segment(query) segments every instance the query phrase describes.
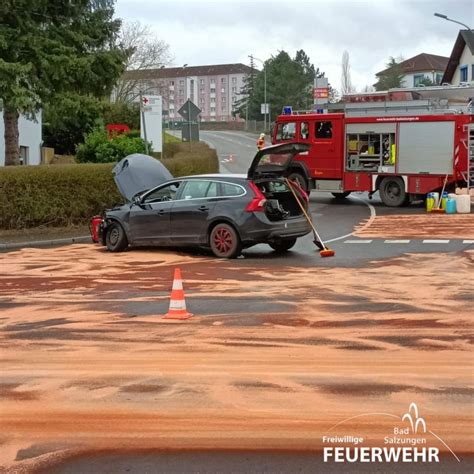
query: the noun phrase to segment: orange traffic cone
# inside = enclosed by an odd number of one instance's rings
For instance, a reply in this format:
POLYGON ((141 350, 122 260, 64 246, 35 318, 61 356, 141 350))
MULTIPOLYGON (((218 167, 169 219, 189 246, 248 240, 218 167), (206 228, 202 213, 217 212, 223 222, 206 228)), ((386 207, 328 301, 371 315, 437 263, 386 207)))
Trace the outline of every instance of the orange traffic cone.
POLYGON ((186 311, 186 306, 185 301, 181 273, 180 269, 176 268, 174 273, 174 277, 173 282, 170 300, 169 310, 167 314, 165 314, 163 319, 173 319, 184 320, 189 318, 194 315, 186 311))

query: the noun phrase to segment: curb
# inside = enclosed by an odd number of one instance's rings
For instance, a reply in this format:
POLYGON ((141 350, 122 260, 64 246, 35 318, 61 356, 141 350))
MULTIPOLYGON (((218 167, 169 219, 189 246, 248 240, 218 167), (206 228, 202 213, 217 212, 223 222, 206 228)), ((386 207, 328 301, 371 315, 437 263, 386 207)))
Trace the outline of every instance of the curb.
POLYGON ((0 250, 6 250, 22 248, 27 247, 43 247, 59 245, 68 244, 91 242, 91 236, 78 236, 80 237, 75 237, 56 239, 48 240, 32 241, 18 242, 6 244, 0 244, 0 250))

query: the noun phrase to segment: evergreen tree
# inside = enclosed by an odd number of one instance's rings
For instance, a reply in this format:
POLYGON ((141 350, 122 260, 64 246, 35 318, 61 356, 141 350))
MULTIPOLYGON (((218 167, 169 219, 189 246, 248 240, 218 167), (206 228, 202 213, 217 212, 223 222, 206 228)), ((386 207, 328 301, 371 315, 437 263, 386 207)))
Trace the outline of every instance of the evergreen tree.
POLYGON ((387 90, 391 88, 398 88, 402 87, 403 73, 401 66, 400 67, 401 57, 398 61, 394 57, 390 57, 385 70, 378 74, 378 81, 374 85, 376 91, 382 91, 387 90))
POLYGON ((73 91, 97 97, 108 96, 114 83, 123 71, 124 52, 114 44, 120 27, 120 20, 113 19, 114 0, 3 0, 0 4, 0 98, 2 102, 5 128, 5 165, 19 164, 18 119, 20 113, 33 114, 55 94, 73 91))
MULTIPOLYGON (((290 105, 295 109, 311 109, 313 102, 313 89, 315 77, 324 77, 324 73, 315 68, 310 59, 303 50, 299 50, 293 59, 286 51, 281 51, 276 55, 265 61, 264 67, 266 71, 267 83, 267 101, 270 105, 270 117, 274 118, 281 113, 283 106, 290 105)), ((261 105, 264 101, 265 74, 262 70, 248 76, 242 91, 242 98, 236 105, 236 111, 240 116, 255 120, 262 120, 261 105)))

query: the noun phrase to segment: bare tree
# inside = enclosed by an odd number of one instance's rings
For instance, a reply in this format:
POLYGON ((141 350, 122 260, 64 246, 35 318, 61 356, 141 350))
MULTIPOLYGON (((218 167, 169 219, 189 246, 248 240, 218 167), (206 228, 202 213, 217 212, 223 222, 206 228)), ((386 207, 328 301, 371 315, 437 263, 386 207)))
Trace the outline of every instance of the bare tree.
POLYGON ((364 93, 368 93, 375 92, 376 90, 374 86, 370 85, 365 85, 361 92, 364 93))
MULTIPOLYGON (((138 90, 144 81, 145 75, 140 71, 162 68, 170 64, 172 59, 169 50, 169 46, 165 41, 158 39, 148 26, 137 21, 124 23, 121 30, 119 41, 122 49, 127 52, 127 60, 124 74, 117 84, 113 96, 113 101, 131 102, 138 97, 138 90)), ((160 92, 162 85, 159 79, 147 79, 148 87, 154 87, 160 92)))
POLYGON ((349 58, 349 54, 347 50, 344 50, 342 57, 342 65, 341 88, 341 95, 343 96, 350 93, 355 92, 351 81, 350 68, 349 58))

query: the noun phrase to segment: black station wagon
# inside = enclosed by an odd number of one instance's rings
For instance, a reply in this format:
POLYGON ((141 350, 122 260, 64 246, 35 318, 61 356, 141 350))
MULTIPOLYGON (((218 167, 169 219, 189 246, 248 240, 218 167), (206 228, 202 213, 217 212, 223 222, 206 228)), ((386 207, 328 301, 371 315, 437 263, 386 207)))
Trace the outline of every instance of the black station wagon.
POLYGON ((202 175, 173 178, 160 162, 140 154, 140 159, 133 160, 133 154, 123 160, 114 167, 115 179, 120 191, 130 202, 124 205, 107 211, 99 230, 101 242, 112 252, 124 251, 128 246, 158 245, 163 246, 196 246, 210 248, 216 257, 235 258, 244 249, 260 243, 266 243, 279 252, 288 251, 296 242, 297 238, 309 233, 311 229, 301 210, 301 206, 307 209, 308 197, 295 182, 290 188, 284 177, 287 169, 296 154, 306 153, 310 146, 300 143, 289 143, 265 148, 257 153, 246 175, 229 174, 202 175), (160 184, 152 188, 151 183, 160 184))

